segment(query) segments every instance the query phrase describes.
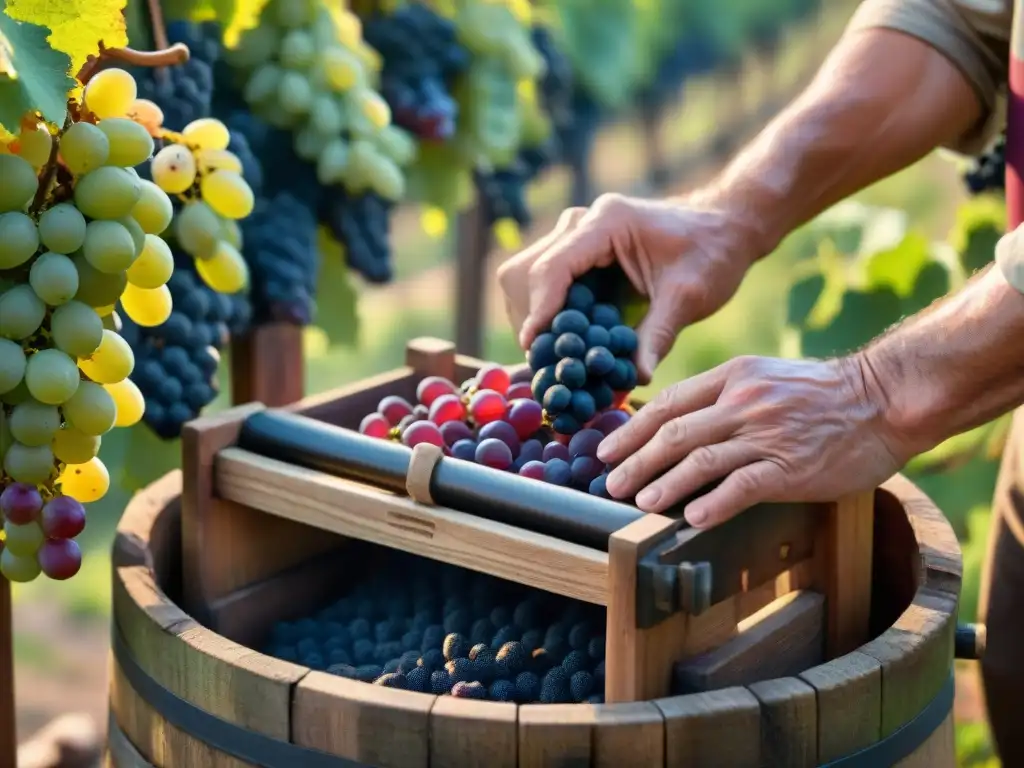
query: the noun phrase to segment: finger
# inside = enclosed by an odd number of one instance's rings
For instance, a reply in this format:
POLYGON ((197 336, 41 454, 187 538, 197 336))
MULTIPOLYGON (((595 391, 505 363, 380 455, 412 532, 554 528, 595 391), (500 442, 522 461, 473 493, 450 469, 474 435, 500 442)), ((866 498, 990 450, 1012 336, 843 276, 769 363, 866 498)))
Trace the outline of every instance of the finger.
POLYGON ((668 354, 675 342, 678 333, 686 320, 680 316, 686 310, 669 298, 660 296, 652 301, 645 317, 637 328, 638 348, 636 360, 640 385, 649 383, 659 362, 668 354))
POLYGON ((586 211, 581 208, 572 208, 564 210, 553 229, 548 233, 506 261, 498 271, 499 285, 505 297, 506 311, 513 328, 517 335, 521 333, 524 322, 529 313, 529 269, 543 253, 555 243, 586 211))
POLYGON ((607 479, 606 489, 615 498, 630 498, 665 470, 681 461, 698 447, 718 444, 731 436, 739 425, 734 411, 713 406, 665 422, 658 430, 652 439, 627 458, 611 472, 607 479))
POLYGON ((728 440, 720 443, 698 447, 661 477, 655 480, 637 494, 636 505, 646 512, 659 513, 680 502, 713 481, 727 477, 730 473, 761 459, 763 455, 756 447, 739 440, 728 440))
POLYGON ((614 262, 615 257, 606 229, 583 217, 571 231, 567 233, 549 248, 530 268, 530 312, 524 324, 521 343, 528 344, 549 325, 553 318, 563 307, 567 293, 573 281, 593 268, 608 266, 614 262))
POLYGON ((763 460, 747 465, 733 472, 715 489, 688 504, 684 511, 687 521, 695 527, 708 528, 719 524, 759 503, 777 499, 786 487, 786 475, 784 469, 775 462, 763 460))
POLYGON ((598 449, 598 459, 609 464, 615 464, 636 452, 653 438, 662 425, 670 420, 714 405, 722 391, 726 380, 726 370, 723 365, 690 378, 662 390, 651 402, 644 406, 628 421, 603 440, 598 449))

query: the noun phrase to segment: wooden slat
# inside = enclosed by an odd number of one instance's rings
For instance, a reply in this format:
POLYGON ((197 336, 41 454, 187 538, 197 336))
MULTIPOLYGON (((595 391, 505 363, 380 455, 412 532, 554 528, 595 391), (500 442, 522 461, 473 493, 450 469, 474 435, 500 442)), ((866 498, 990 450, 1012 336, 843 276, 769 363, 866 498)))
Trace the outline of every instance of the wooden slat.
POLYGON ((619 768, 630 765, 643 766, 647 768, 657 768, 665 765, 665 722, 661 710, 651 702, 637 702, 624 704, 598 705, 594 707, 595 718, 592 743, 592 765, 596 768, 619 768))
POLYGON ((456 345, 450 341, 429 337, 420 337, 411 340, 407 343, 405 357, 407 366, 415 371, 418 379, 430 376, 440 376, 451 381, 455 379, 456 372, 455 357, 456 345))
POLYGON ((519 768, 549 768, 556 765, 568 768, 583 768, 592 764, 592 733, 597 713, 592 706, 576 704, 529 704, 519 707, 519 768))
POLYGON ((375 411, 383 398, 389 395, 398 395, 413 402, 418 377, 411 367, 402 367, 395 370, 383 373, 306 398, 289 406, 285 410, 339 426, 356 430, 364 416, 375 411))
POLYGON ((107 742, 107 750, 104 760, 104 768, 155 768, 152 764, 142 756, 125 735, 118 724, 112 710, 108 717, 107 742))
POLYGON ((245 418, 264 407, 255 403, 189 422, 183 429, 182 562, 184 607, 200 621, 212 622, 209 612, 215 601, 244 586, 260 581, 336 546, 338 542, 318 531, 277 517, 256 513, 252 509, 215 495, 214 461, 218 451, 235 443, 245 418))
POLYGON ((881 737, 881 664, 875 659, 860 652, 854 652, 801 673, 798 677, 815 689, 817 700, 818 764, 838 759, 875 743, 881 737))
MULTIPOLYGON (((113 606, 114 620, 131 652, 141 667, 159 683, 176 695, 223 719, 279 739, 287 739, 289 735, 291 687, 310 671, 305 667, 265 656, 225 638, 198 624, 170 601, 154 583, 150 571, 138 565, 115 568, 113 584, 113 606)), ((138 733, 130 737, 137 743, 138 733)))
POLYGON ((821 539, 816 547, 822 582, 817 589, 827 596, 827 614, 826 655, 836 657, 853 650, 869 638, 871 603, 873 535, 874 529, 874 492, 866 492, 845 497, 827 506, 821 539))
POLYGON ((475 701, 445 696, 437 697, 430 712, 430 768, 516 768, 518 761, 518 707, 511 703, 475 701))
POLYGON ((360 762, 390 768, 426 768, 429 764, 430 712, 436 697, 424 694, 381 687, 313 671, 295 687, 292 711, 292 739, 294 743, 360 762))
POLYGON ((675 614, 651 629, 637 628, 637 569, 639 560, 660 541, 680 528, 681 522, 658 515, 647 515, 615 533, 609 539, 605 696, 607 704, 646 700, 668 693, 671 682, 671 663, 681 657, 686 638, 686 615, 675 614))
POLYGON ((911 720, 937 695, 949 677, 954 655, 954 635, 956 623, 957 600, 947 593, 921 587, 911 605, 889 630, 860 648, 860 652, 877 660, 881 665, 881 737, 887 736, 911 720))
POLYGON ((441 507, 426 506, 370 486, 262 457, 239 449, 225 449, 217 459, 217 493, 224 498, 318 528, 439 560, 596 604, 605 603, 608 557, 604 553, 526 530, 441 507))
POLYGON ((277 621, 290 621, 312 614, 339 592, 339 587, 359 567, 352 559, 357 556, 351 551, 359 546, 346 544, 340 548, 258 583, 250 585, 216 601, 211 608, 212 623, 222 635, 249 647, 258 648, 263 646, 272 627, 277 621))
POLYGON ((718 768, 757 768, 761 765, 760 746, 760 705, 751 692, 744 688, 737 687, 696 694, 658 699, 653 702, 662 712, 665 718, 666 744, 666 768, 689 768, 693 766, 714 766, 718 768))
POLYGON ((763 680, 795 674, 823 662, 824 598, 816 592, 801 591, 787 594, 738 624, 736 637, 702 655, 688 659, 675 666, 676 692, 690 693, 748 684, 763 680))
POLYGON ((902 506, 917 539, 923 573, 920 583, 932 589, 946 592, 958 598, 961 590, 963 571, 963 559, 959 542, 948 520, 929 498, 908 479, 898 473, 882 485, 878 494, 895 497, 902 506))
POLYGON ((785 766, 789 768, 812 768, 817 765, 818 744, 816 696, 813 688, 801 680, 791 677, 764 681, 753 684, 747 687, 760 703, 761 719, 761 760, 763 766, 785 766))

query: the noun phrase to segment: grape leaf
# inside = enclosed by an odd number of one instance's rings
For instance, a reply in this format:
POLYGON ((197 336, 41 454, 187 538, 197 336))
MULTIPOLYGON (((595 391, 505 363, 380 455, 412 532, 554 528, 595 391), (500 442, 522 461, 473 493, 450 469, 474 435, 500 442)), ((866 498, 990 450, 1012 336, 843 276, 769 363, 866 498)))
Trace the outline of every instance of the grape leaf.
POLYGON ((68 54, 71 60, 71 73, 77 73, 89 56, 98 54, 100 43, 109 48, 120 48, 128 45, 126 23, 122 12, 127 0, 7 0, 7 13, 14 19, 50 28, 49 42, 54 49, 68 54))
POLYGON ((868 257, 866 268, 867 279, 869 287, 888 287, 901 297, 908 297, 914 289, 918 274, 931 260, 929 241, 924 236, 917 233, 910 233, 894 247, 876 252, 868 257))
POLYGON ((950 275, 948 270, 943 264, 933 261, 925 266, 917 275, 911 294, 903 299, 903 311, 905 315, 915 314, 928 306, 937 299, 947 294, 950 289, 950 275))
POLYGON ((51 47, 47 40, 48 29, 33 23, 20 23, 4 13, 0 3, 0 125, 16 132, 22 118, 27 112, 39 111, 47 121, 60 125, 64 122, 68 92, 76 83, 68 76, 69 60, 67 55, 51 47))
POLYGON ((802 352, 805 356, 822 358, 838 354, 844 354, 862 347, 900 319, 903 314, 900 298, 892 289, 885 287, 868 292, 862 291, 848 291, 843 297, 842 307, 830 325, 822 329, 809 329, 802 334, 801 341, 802 352))
POLYGON ((803 325, 819 300, 825 289, 826 283, 825 277, 819 273, 798 281, 791 287, 788 298, 787 324, 798 327, 803 325))
POLYGON ((988 195, 970 199, 957 209, 956 221, 949 236, 949 242, 958 253, 964 270, 968 276, 991 262, 994 257, 995 245, 1005 230, 1006 218, 1005 203, 988 195))

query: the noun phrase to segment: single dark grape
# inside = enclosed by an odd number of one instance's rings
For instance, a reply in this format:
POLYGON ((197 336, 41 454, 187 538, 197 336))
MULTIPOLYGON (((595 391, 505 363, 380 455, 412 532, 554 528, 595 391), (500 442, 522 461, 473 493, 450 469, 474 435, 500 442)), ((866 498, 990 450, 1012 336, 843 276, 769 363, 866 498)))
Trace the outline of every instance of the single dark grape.
POLYGON ((568 291, 565 304, 566 308, 576 310, 582 313, 588 313, 594 305, 595 299, 593 292, 587 286, 577 282, 572 285, 568 291))
POLYGON ((576 702, 580 703, 586 701, 593 691, 594 687, 594 679, 590 672, 580 670, 571 676, 569 685, 571 698, 576 702))
POLYGON ((609 350, 617 357, 629 357, 636 352, 638 345, 638 340, 636 332, 631 327, 623 325, 617 325, 609 330, 610 338, 609 350))
POLYGON ((611 496, 607 491, 606 484, 608 475, 606 473, 602 473, 592 480, 588 489, 588 493, 598 497, 611 499, 611 496))
POLYGON ((588 349, 597 348, 607 348, 610 343, 610 333, 607 329, 599 325, 591 325, 588 329, 584 339, 587 345, 588 349))
POLYGON ((551 330, 557 337, 564 333, 573 333, 581 336, 585 335, 590 323, 586 314, 578 310, 572 309, 567 309, 556 315, 552 322, 551 330))
POLYGON ((549 483, 561 486, 567 486, 570 484, 572 475, 569 463, 561 459, 556 458, 545 463, 544 480, 549 483))
POLYGON ((518 673, 522 671, 527 661, 528 655, 519 641, 509 641, 500 646, 495 658, 499 668, 504 676, 511 677, 515 677, 518 673))
POLYGON ((603 327, 610 330, 621 323, 621 316, 617 308, 609 304, 595 304, 590 313, 590 318, 593 324, 603 327))
POLYGON ((557 384, 557 380, 555 372, 555 363, 538 370, 534 376, 531 383, 531 389, 535 400, 543 403, 546 392, 557 384))
POLYGON ((500 679, 494 681, 490 686, 488 692, 488 696, 492 701, 507 702, 513 702, 516 698, 516 686, 511 681, 504 679, 500 679))
POLYGON ((466 409, 460 397, 455 394, 445 394, 435 399, 429 409, 429 417, 430 421, 440 426, 453 421, 460 421, 466 417, 466 409))
POLYGON ((571 390, 563 384, 556 384, 548 389, 543 399, 543 407, 549 414, 556 415, 566 410, 571 405, 572 394, 571 390))
POLYGON ((477 445, 474 458, 477 463, 500 470, 508 469, 513 461, 512 451, 506 443, 495 438, 491 438, 482 441, 477 445))
POLYGON ((514 459, 519 455, 521 444, 520 439, 516 430, 512 424, 506 421, 495 421, 487 424, 480 428, 478 435, 481 444, 490 439, 497 439, 506 444, 509 448, 514 459))
POLYGON ((526 463, 518 470, 518 475, 536 480, 543 480, 545 476, 545 465, 543 462, 534 460, 526 463))
POLYGON ((540 699, 541 703, 553 704, 558 703, 568 703, 572 701, 569 689, 569 677, 561 667, 554 667, 545 675, 541 685, 540 699))
POLYGON ((571 435, 578 431, 581 426, 574 416, 568 413, 562 413, 555 418, 552 424, 552 429, 556 432, 563 435, 571 435))
POLYGON ((563 384, 570 389, 577 389, 581 388, 585 385, 587 377, 586 367, 582 361, 576 358, 567 358, 562 359, 556 366, 556 377, 559 383, 563 384))
POLYGON ((556 458, 568 463, 570 459, 570 454, 567 446, 553 441, 544 446, 542 460, 546 463, 556 458))
POLYGON ((559 360, 565 358, 583 358, 587 351, 587 345, 581 336, 574 333, 564 333, 557 338, 553 348, 559 360))
POLYGON ((429 685, 431 694, 441 695, 450 691, 452 684, 449 678, 448 672, 444 668, 431 673, 429 685))
POLYGON ((445 667, 449 678, 453 683, 463 681, 468 681, 472 679, 474 671, 472 663, 468 658, 464 657, 455 658, 446 662, 445 667))
POLYGON ((382 675, 374 681, 375 685, 403 690, 408 689, 408 684, 405 675, 400 672, 391 672, 382 675))
POLYGON ((524 460, 523 464, 533 461, 541 461, 544 447, 540 440, 533 439, 525 441, 522 445, 520 451, 519 459, 524 460))
POLYGON ((444 637, 442 649, 445 659, 449 662, 457 658, 464 657, 468 654, 470 646, 464 637, 457 633, 450 633, 444 637))
POLYGON ((405 674, 406 681, 408 690, 419 692, 427 692, 430 682, 431 673, 421 667, 417 667, 405 674))
POLYGON ((439 429, 446 445, 451 448, 459 441, 467 439, 473 440, 473 432, 465 422, 458 420, 444 422, 439 429))
POLYGON ((607 348, 602 346, 595 346, 585 353, 584 361, 587 372, 592 376, 604 376, 611 372, 615 366, 615 357, 611 351, 607 348))
POLYGON ((475 457, 478 444, 475 440, 469 439, 464 439, 456 442, 451 448, 453 457, 467 461, 475 461, 475 457))
POLYGON ((592 482, 604 472, 604 464, 595 458, 583 456, 573 460, 571 466, 571 481, 573 486, 581 490, 588 490, 592 482))
POLYGON ((585 390, 577 389, 572 392, 572 399, 568 411, 580 424, 584 424, 592 419, 596 413, 596 403, 590 393, 585 390))
POLYGON ((591 426, 600 431, 606 436, 630 420, 630 416, 626 411, 619 409, 613 409, 601 413, 594 421, 591 426))
POLYGON ((515 679, 516 699, 517 703, 530 703, 537 702, 540 696, 541 682, 537 675, 528 671, 518 674, 515 679))
POLYGON ((613 404, 615 395, 610 386, 604 380, 588 381, 586 389, 594 399, 595 407, 598 412, 603 411, 608 408, 613 404))
POLYGON ((460 681, 455 683, 451 690, 451 695, 456 698, 461 698, 482 700, 487 698, 487 689, 479 682, 472 682, 460 681))
POLYGON ((378 406, 378 412, 385 417, 392 426, 397 426, 400 421, 405 417, 411 415, 413 411, 413 405, 403 398, 396 395, 390 395, 382 399, 378 406))
POLYGON ((531 370, 538 371, 547 366, 554 366, 561 357, 554 352, 556 337, 553 333, 542 333, 536 337, 530 347, 528 355, 528 362, 531 370))
MULTIPOLYGON (((543 409, 538 401, 522 399, 512 402, 508 412, 507 420, 520 440, 526 440, 534 433, 541 428, 543 420, 543 409)), ((481 429, 481 438, 483 434, 481 429)))
POLYGON ((417 386, 416 395, 419 402, 428 408, 438 397, 448 394, 458 394, 458 389, 454 383, 442 377, 436 376, 429 376, 420 381, 417 386))

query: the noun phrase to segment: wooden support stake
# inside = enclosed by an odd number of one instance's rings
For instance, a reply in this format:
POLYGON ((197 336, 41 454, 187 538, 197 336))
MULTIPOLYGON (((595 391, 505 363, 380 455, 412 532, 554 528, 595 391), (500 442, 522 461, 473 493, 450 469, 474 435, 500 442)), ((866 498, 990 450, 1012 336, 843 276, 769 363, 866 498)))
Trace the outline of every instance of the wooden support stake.
POLYGON ((12 602, 10 582, 0 575, 0 768, 17 768, 17 748, 13 637, 12 602))
POLYGON ((303 399, 304 389, 303 328, 297 325, 286 323, 275 323, 255 327, 245 336, 231 341, 231 383, 233 404, 238 405, 258 401, 271 408, 288 405, 303 399))
POLYGON ((457 274, 456 279, 456 348, 461 354, 478 357, 482 355, 484 343, 485 283, 484 275, 487 258, 492 246, 492 237, 481 206, 478 204, 458 216, 456 239, 457 274))

